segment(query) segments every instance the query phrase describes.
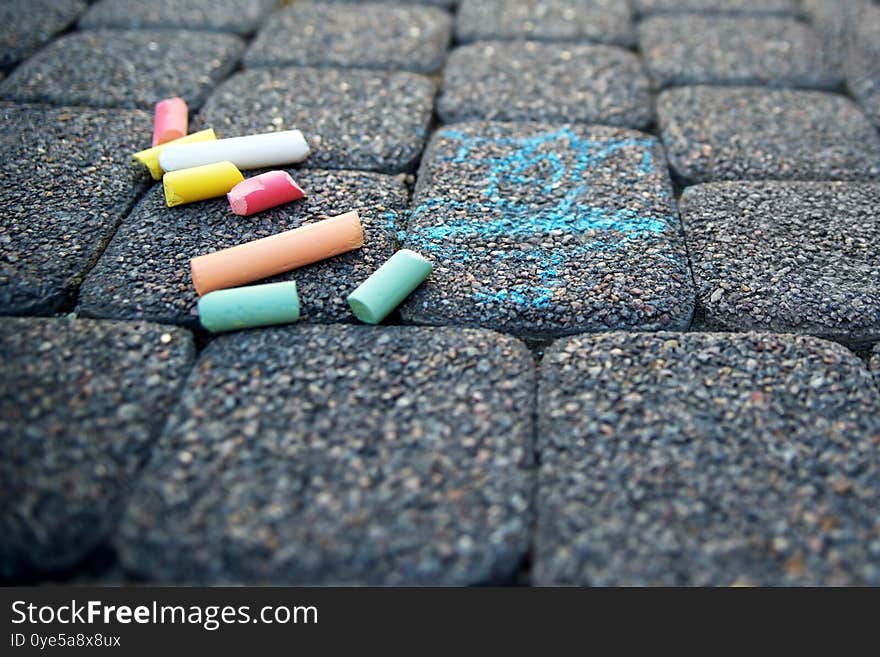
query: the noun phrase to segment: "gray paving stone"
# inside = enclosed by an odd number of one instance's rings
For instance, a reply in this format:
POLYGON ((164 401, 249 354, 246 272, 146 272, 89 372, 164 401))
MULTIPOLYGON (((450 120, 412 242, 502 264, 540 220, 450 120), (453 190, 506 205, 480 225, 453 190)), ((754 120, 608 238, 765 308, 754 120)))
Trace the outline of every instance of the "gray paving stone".
MULTIPOLYGON (((459 0, 377 0, 380 2, 387 4, 403 5, 412 6, 425 5, 442 7, 450 10, 459 4, 459 0)), ((331 4, 358 4, 378 1, 376 0, 313 0, 316 2, 321 2, 331 4)))
POLYGON ((533 358, 524 345, 506 335, 457 329, 376 328, 334 326, 253 331, 220 338, 207 347, 188 382, 182 402, 164 432, 156 456, 131 499, 115 543, 128 571, 156 582, 308 584, 454 585, 504 581, 514 576, 528 549, 533 480, 532 423, 534 385, 533 358))
POLYGON ((275 0, 151 0, 147 3, 137 0, 101 0, 92 5, 79 22, 79 29, 111 28, 134 29, 160 29, 165 28, 220 31, 246 35, 254 32, 276 4, 275 0))
POLYGON ((265 24, 245 57, 245 66, 275 66, 280 65, 327 66, 408 70, 424 73, 436 73, 443 65, 452 31, 452 19, 449 13, 440 9, 421 5, 411 6, 371 3, 344 6, 309 2, 294 4, 273 15, 265 24))
POLYGON ((856 21, 846 59, 846 70, 849 89, 876 127, 880 130, 880 6, 876 5, 864 6, 856 21))
POLYGON ((308 194, 307 199, 244 218, 232 214, 225 198, 172 208, 166 206, 160 184, 156 185, 122 224, 102 257, 83 283, 79 299, 79 312, 88 316, 134 319, 141 318, 196 327, 198 323, 196 305, 198 298, 190 277, 189 258, 284 231, 353 209, 359 209, 365 234, 364 248, 271 279, 296 281, 301 300, 301 322, 355 322, 345 297, 397 250, 396 228, 404 222, 408 196, 406 187, 400 178, 362 172, 303 170, 291 173, 308 194))
POLYGON ((372 170, 387 173, 403 172, 414 168, 423 148, 432 114, 435 85, 430 79, 414 73, 308 68, 250 70, 235 75, 214 92, 199 115, 201 125, 214 127, 226 136, 295 128, 303 130, 312 150, 305 165, 316 168, 372 170))
POLYGON ((481 326, 541 340, 562 334, 620 328, 639 330, 687 329, 693 309, 693 289, 679 223, 660 146, 653 137, 639 132, 601 126, 495 123, 461 123, 436 132, 421 164, 404 246, 422 253, 436 264, 434 273, 402 306, 402 317, 411 323, 481 326))
POLYGON ((747 15, 751 14, 762 15, 799 15, 801 11, 797 0, 633 0, 634 7, 637 13, 642 16, 660 13, 681 13, 685 12, 718 14, 747 15))
POLYGON ((456 22, 456 37, 461 42, 492 39, 524 39, 554 41, 587 41, 629 47, 635 43, 632 14, 628 3, 615 0, 463 0, 458 10, 456 22))
POLYGON ((877 525, 880 502, 880 396, 861 360, 841 346, 809 337, 753 334, 617 334, 576 337, 556 343, 544 356, 539 387, 539 484, 535 502, 538 516, 533 581, 538 584, 641 585, 876 585, 880 582, 880 542, 877 525))
POLYGON ((47 42, 56 34, 66 29, 88 5, 81 0, 6 0, 0 4, 0 69, 8 69, 27 57, 47 42))
POLYGON ((659 124, 669 161, 674 172, 684 184, 722 180, 844 180, 877 179, 880 175, 880 138, 855 104, 843 96, 823 92, 795 90, 769 90, 751 87, 711 87, 697 86, 665 90, 658 96, 657 105, 659 124))
POLYGON ((848 0, 844 2, 837 0, 802 0, 803 11, 813 28, 820 38, 833 66, 836 71, 843 71, 845 59, 854 18, 859 7, 871 0, 848 0))
POLYGON ((639 42, 646 69, 659 87, 699 84, 766 85, 777 87, 833 88, 843 84, 840 69, 835 69, 822 40, 808 25, 789 17, 724 17, 686 14, 682 15, 661 15, 648 18, 639 24, 639 42))
POLYGON ((83 274, 98 255, 114 229, 146 186, 149 177, 129 163, 130 154, 149 142, 153 119, 147 112, 70 109, 0 103, 0 163, 5 182, 0 191, 0 314, 19 314, 51 313, 62 309, 74 293, 83 274))
POLYGON ((875 377, 880 385, 880 344, 875 345, 869 358, 869 367, 874 373, 875 377))
POLYGON ((69 34, 58 39, 18 67, 0 86, 0 98, 19 101, 104 107, 133 107, 152 109, 157 101, 170 96, 183 96, 192 110, 197 109, 213 86, 233 69, 243 50, 243 41, 234 35, 177 30, 128 31, 114 30, 96 30, 69 34))
POLYGON ((176 401, 178 388, 195 357, 190 333, 179 329, 144 323, 97 322, 88 320, 21 318, 0 318, 0 353, 4 353, 0 377, 0 478, 0 578, 19 578, 28 572, 64 569, 81 560, 107 536, 172 404, 176 401))
POLYGON ((706 184, 686 189, 681 200, 682 217, 697 289, 698 309, 695 328, 710 330, 761 330, 811 334, 856 345, 880 341, 880 224, 876 205, 880 195, 880 184, 842 183, 756 182, 706 184))
POLYGON ((635 54, 619 48, 606 46, 529 42, 494 42, 477 43, 452 50, 445 70, 442 91, 438 101, 438 114, 443 121, 452 122, 477 119, 504 120, 575 121, 638 128, 652 124, 653 114, 650 84, 635 54))

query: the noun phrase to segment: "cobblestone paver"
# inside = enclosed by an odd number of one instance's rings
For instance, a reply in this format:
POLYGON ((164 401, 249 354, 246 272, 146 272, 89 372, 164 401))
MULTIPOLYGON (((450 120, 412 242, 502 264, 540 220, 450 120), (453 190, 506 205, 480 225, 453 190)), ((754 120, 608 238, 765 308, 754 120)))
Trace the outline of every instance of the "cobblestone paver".
POLYGON ((609 44, 627 47, 633 45, 635 41, 631 11, 628 3, 614 0, 462 0, 457 16, 456 35, 460 42, 493 39, 524 39, 554 41, 583 41, 609 44))
POLYGON ((762 330, 808 333, 856 344, 880 341, 880 227, 877 217, 877 203, 880 198, 880 184, 839 183, 739 182, 702 185, 686 189, 680 202, 698 296, 698 328, 702 330, 762 330))
POLYGON ((0 103, 0 165, 3 171, 4 183, 0 192, 0 314, 52 313, 62 309, 71 299, 84 273, 98 256, 115 227, 147 184, 148 176, 128 162, 129 154, 150 138, 151 116, 141 111, 86 110, 0 103))
POLYGON ((309 167, 370 170, 395 173, 412 169, 417 162, 426 138, 432 111, 435 86, 431 79, 413 73, 312 68, 253 69, 233 76, 214 92, 199 116, 201 126, 213 126, 225 136, 298 128, 307 136, 312 151, 307 161, 309 167))
POLYGON ((252 34, 275 5, 275 0, 152 0, 145 2, 138 0, 101 0, 92 5, 79 22, 79 27, 83 29, 108 28, 139 29, 166 28, 171 26, 182 29, 223 31, 244 35, 252 34))
POLYGON ((750 87, 730 88, 698 86, 666 90, 658 97, 657 108, 659 122, 671 169, 685 184, 721 180, 855 180, 880 178, 880 137, 855 104, 844 96, 817 91, 769 90, 750 87))
POLYGON ((454 125, 436 133, 421 165, 405 244, 436 262, 435 273, 405 302, 403 318, 418 323, 485 326, 536 339, 568 333, 626 327, 638 330, 687 329, 693 308, 692 287, 678 219, 658 142, 646 134, 622 129, 484 122, 454 125))
POLYGON ((538 517, 534 578, 537 584, 642 585, 877 585, 880 581, 880 541, 877 534, 877 510, 880 499, 880 396, 861 360, 841 346, 808 337, 664 333, 649 335, 619 334, 572 338, 555 344, 544 357, 539 388, 539 484, 536 499, 538 517))
POLYGON ((729 14, 736 15, 799 15, 801 11, 797 0, 633 0, 634 7, 641 16, 662 13, 703 13, 721 15, 729 14))
POLYGON ((0 577, 10 577, 26 571, 57 571, 74 565, 101 542, 114 525, 133 480, 148 455, 165 414, 176 400, 177 390, 195 355, 189 332, 147 323, 124 323, 66 319, 0 318, 0 353, 4 353, 0 377, 0 521, 0 577))
POLYGON ((725 17, 698 15, 657 15, 639 24, 639 44, 649 73, 659 87, 702 84, 749 85, 760 84, 782 87, 835 88, 843 83, 842 72, 834 67, 822 39, 807 25, 793 18, 753 17, 725 17))
POLYGON ((452 50, 445 72, 443 86, 436 110, 443 121, 450 122, 479 119, 496 120, 575 121, 639 128, 649 125, 653 119, 650 84, 637 57, 632 53, 616 47, 591 45, 551 44, 536 42, 495 42, 473 44, 452 50))
POLYGON ((879 130, 880 128, 880 5, 865 5, 861 12, 857 14, 849 41, 849 47, 845 66, 850 90, 879 130))
POLYGON ((172 30, 134 31, 112 30, 97 30, 69 34, 55 41, 17 68, 0 86, 0 97, 11 100, 31 102, 43 102, 60 105, 82 105, 100 107, 133 107, 152 109, 157 101, 170 96, 184 96, 191 109, 198 109, 211 87, 230 72, 238 60, 243 49, 243 42, 234 35, 172 30))
POLYGON ((0 3, 0 70, 8 69, 31 54, 72 23, 88 5, 82 0, 29 0, 25 3, 8 1, 0 3))
POLYGON ((354 67, 409 70, 424 73, 435 73, 443 65, 452 30, 452 19, 448 12, 436 8, 421 6, 397 6, 392 4, 366 3, 348 7, 343 11, 332 4, 318 4, 311 2, 299 2, 273 16, 260 33, 244 59, 247 66, 268 66, 289 65, 354 67), (370 39, 360 38, 364 34, 370 34, 370 39))
POLYGON ((506 581, 514 575, 528 549, 532 484, 533 359, 524 346, 508 336, 459 329, 369 328, 336 326, 247 332, 217 340, 202 354, 179 407, 162 437, 156 458, 133 495, 116 541, 127 570, 155 582, 350 584, 468 584, 506 581))
POLYGON ((198 297, 190 277, 189 261, 192 257, 264 237, 354 209, 359 210, 366 240, 363 248, 277 277, 272 280, 295 280, 301 296, 301 322, 355 322, 345 300, 346 296, 396 250, 396 228, 405 218, 407 191, 401 179, 378 174, 357 172, 304 170, 291 173, 308 195, 305 200, 245 218, 231 214, 226 198, 181 207, 167 208, 160 186, 156 186, 139 204, 120 228, 99 262, 84 282, 79 299, 79 311, 90 316, 132 319, 141 318, 196 327, 198 323, 196 308, 198 297))

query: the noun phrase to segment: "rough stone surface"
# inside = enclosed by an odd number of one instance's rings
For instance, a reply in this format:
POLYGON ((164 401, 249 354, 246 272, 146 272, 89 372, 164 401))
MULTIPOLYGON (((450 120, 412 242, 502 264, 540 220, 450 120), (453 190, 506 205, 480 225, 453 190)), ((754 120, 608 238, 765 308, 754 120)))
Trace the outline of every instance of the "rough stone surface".
POLYGON ((0 103, 0 161, 4 182, 0 191, 0 314, 28 314, 57 312, 68 302, 84 273, 100 252, 113 230, 145 187, 149 176, 129 163, 129 155, 151 139, 152 118, 148 113, 139 111, 86 110, 0 103))
POLYGON ((843 96, 821 92, 794 90, 770 90, 747 87, 726 88, 698 86, 665 90, 658 98, 657 109, 660 128, 672 170, 686 184, 719 180, 846 180, 875 179, 880 177, 880 138, 855 104, 843 96))
POLYGON ((50 40, 53 36, 68 27, 88 5, 81 0, 42 0, 10 1, 0 2, 0 69, 7 69, 24 59, 50 40))
POLYGON ((880 5, 866 5, 858 16, 853 29, 846 61, 846 70, 849 89, 878 129, 880 129, 880 5))
POLYGON ((376 328, 335 326, 254 331, 220 338, 209 345, 189 380, 182 402, 164 433, 156 456, 132 498, 115 543, 127 570, 152 582, 308 584, 465 584, 505 581, 514 575, 528 548, 532 483, 533 358, 524 345, 509 337, 487 332, 389 327, 376 328))
POLYGON ((844 2, 837 0, 801 0, 804 12, 813 28, 821 40, 835 70, 842 72, 851 33, 854 26, 853 21, 862 5, 868 4, 871 0, 848 0, 844 2))
POLYGON ((399 6, 391 4, 367 3, 346 7, 343 12, 337 5, 299 2, 273 16, 260 32, 244 59, 247 66, 267 66, 286 65, 353 67, 406 70, 431 74, 442 68, 452 31, 452 19, 448 12, 436 8, 421 6, 399 6))
POLYGON ((479 119, 507 120, 576 121, 639 128, 649 125, 653 119, 650 84, 637 57, 632 53, 617 47, 530 42, 496 42, 471 44, 452 51, 445 70, 442 91, 438 101, 438 115, 445 122, 479 119))
POLYGON ((160 184, 156 186, 141 202, 121 226, 103 256, 84 282, 79 299, 79 312, 91 316, 121 318, 141 318, 198 327, 196 304, 198 297, 190 277, 189 258, 288 230, 354 209, 359 211, 366 241, 362 248, 276 277, 271 281, 296 280, 301 301, 301 322, 355 322, 345 297, 396 251, 396 228, 405 218, 408 191, 400 179, 373 173, 304 170, 291 173, 309 197, 247 218, 232 214, 225 198, 171 208, 166 206, 160 184))
POLYGON ((539 387, 539 486, 536 498, 538 521, 534 565, 537 584, 644 585, 875 585, 880 584, 880 537, 877 530, 880 501, 880 396, 861 360, 841 346, 813 338, 754 334, 662 334, 581 336, 556 343, 544 356, 539 387))
POLYGON ((151 110, 157 101, 170 96, 183 96, 192 110, 198 109, 210 89, 233 69, 243 50, 243 43, 237 36, 178 30, 126 31, 118 30, 96 30, 69 34, 58 39, 22 64, 0 84, 0 97, 11 100, 31 102, 43 102, 60 105, 81 105, 101 107, 136 107, 151 110))
POLYGON ((295 128, 303 131, 313 151, 304 164, 312 168, 357 169, 396 173, 413 169, 421 153, 432 114, 435 85, 430 79, 413 73, 309 68, 249 70, 232 77, 214 92, 199 115, 201 126, 215 126, 225 137, 295 128))
POLYGON ((646 19, 639 24, 639 43, 647 71, 659 87, 697 84, 750 85, 766 85, 777 87, 834 88, 843 83, 839 69, 835 69, 822 40, 809 26, 793 18, 755 17, 726 17, 695 15, 661 15, 646 19))
POLYGON ((20 577, 26 571, 52 571, 70 567, 94 549, 114 526, 121 506, 153 444, 165 414, 176 400, 177 390, 195 355, 189 332, 147 323, 98 322, 66 319, 0 318, 0 353, 4 353, 0 377, 0 531, 0 578, 20 577))
POLYGON ((152 0, 145 2, 138 0, 101 0, 91 6, 88 12, 79 21, 79 29, 110 28, 139 29, 167 28, 172 27, 180 29, 221 31, 245 35, 253 33, 275 5, 275 0, 152 0))
POLYGON ((875 377, 878 381, 878 385, 880 385, 880 344, 874 345, 874 347, 869 360, 869 365, 870 369, 875 373, 875 377))
POLYGON ((685 190, 681 200, 682 215, 698 296, 697 328, 708 330, 764 330, 812 334, 852 344, 880 341, 880 225, 877 202, 880 197, 880 184, 832 183, 757 182, 753 183, 720 183, 696 186, 685 190))
POLYGON ((627 2, 610 0, 463 0, 458 10, 456 24, 456 36, 461 43, 488 39, 524 39, 554 41, 582 41, 603 43, 628 47, 635 43, 631 11, 627 2))
POLYGON ((460 124, 436 132, 420 168, 405 245, 435 262, 435 272, 402 306, 403 319, 414 323, 482 326, 541 340, 561 334, 622 328, 638 330, 687 329, 693 309, 693 290, 680 227, 659 142, 644 133, 607 127, 483 122, 460 124))
POLYGON ((660 13, 699 13, 745 15, 755 14, 760 15, 799 15, 801 11, 797 0, 633 0, 634 7, 637 13, 643 16, 660 13))

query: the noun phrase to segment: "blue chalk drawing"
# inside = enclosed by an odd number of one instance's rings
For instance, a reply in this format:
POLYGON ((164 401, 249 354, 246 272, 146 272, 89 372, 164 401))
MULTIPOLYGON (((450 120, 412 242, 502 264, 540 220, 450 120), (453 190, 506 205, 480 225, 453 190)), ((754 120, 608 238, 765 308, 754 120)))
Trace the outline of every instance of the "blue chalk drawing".
MULTIPOLYGON (((486 168, 486 181, 480 200, 466 202, 443 196, 424 199, 411 213, 411 221, 438 209, 461 218, 418 228, 406 235, 414 247, 434 254, 443 261, 467 261, 488 242, 501 238, 526 238, 544 235, 573 235, 577 239, 565 246, 565 254, 540 247, 511 249, 498 246, 499 258, 538 268, 537 277, 541 284, 515 286, 510 289, 474 293, 476 300, 483 303, 502 302, 544 308, 562 283, 557 276, 569 257, 583 258, 620 248, 632 240, 658 235, 677 228, 677 219, 671 215, 660 216, 642 215, 631 209, 593 207, 579 202, 590 189, 586 173, 622 150, 635 148, 644 151, 634 168, 643 176, 655 173, 652 154, 655 142, 650 138, 591 139, 580 136, 567 127, 552 131, 530 137, 496 137, 470 136, 454 129, 440 130, 440 137, 461 142, 453 155, 439 155, 437 159, 456 163, 469 162, 486 168), (520 197, 539 197, 543 203, 537 206, 510 199, 504 190, 516 189, 520 197), (503 156, 494 157, 474 152, 487 143, 507 149, 503 156), (567 167, 559 155, 563 149, 574 154, 573 163, 567 167)), ((656 193, 666 196, 666 189, 656 193)))

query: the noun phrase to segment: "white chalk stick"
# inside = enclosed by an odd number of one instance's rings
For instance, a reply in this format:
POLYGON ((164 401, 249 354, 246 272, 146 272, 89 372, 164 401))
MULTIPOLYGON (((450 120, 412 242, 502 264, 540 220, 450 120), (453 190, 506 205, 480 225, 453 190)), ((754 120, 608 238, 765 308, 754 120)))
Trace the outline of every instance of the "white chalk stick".
POLYGON ((231 162, 240 169, 254 169, 276 166, 303 161, 311 151, 302 133, 298 130, 285 131, 259 134, 241 137, 221 139, 215 141, 184 144, 168 144, 161 153, 159 160, 161 168, 166 172, 226 161, 231 162))

